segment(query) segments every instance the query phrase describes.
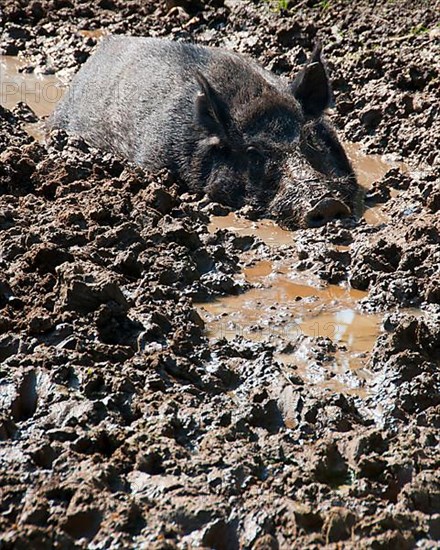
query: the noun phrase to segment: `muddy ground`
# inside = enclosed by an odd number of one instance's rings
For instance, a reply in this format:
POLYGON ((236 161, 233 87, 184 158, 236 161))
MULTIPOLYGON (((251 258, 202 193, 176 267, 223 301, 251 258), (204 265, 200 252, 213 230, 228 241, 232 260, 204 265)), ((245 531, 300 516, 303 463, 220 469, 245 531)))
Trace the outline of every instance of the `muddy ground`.
POLYGON ((367 152, 392 154, 410 166, 406 174, 393 167, 367 193, 368 205, 382 204, 383 223, 339 221, 320 229, 296 230, 291 245, 272 249, 255 237, 244 237, 227 230, 208 232, 210 216, 228 211, 189 194, 167 173, 148 174, 57 130, 39 144, 23 128, 35 119, 26 106, 0 111, 0 548, 140 548, 149 549, 196 548, 233 549, 373 548, 377 549, 438 548, 440 543, 440 100, 438 3, 401 1, 355 2, 268 2, 179 0, 166 2, 104 0, 3 1, 0 7, 1 54, 24 57, 23 72, 54 74, 67 81, 93 50, 101 31, 161 36, 232 48, 256 58, 279 74, 293 75, 318 37, 324 41, 337 101, 331 116, 344 139, 359 142, 367 152), (293 271, 328 284, 348 285, 365 293, 358 308, 383 315, 382 330, 363 362, 368 373, 362 394, 338 391, 311 382, 295 364, 284 365, 275 357, 278 351, 301 346, 309 362, 331 372, 333 359, 347 349, 328 338, 303 335, 297 342, 210 338, 195 303, 245 291, 253 283, 242 280, 241 268, 262 259, 288 259, 293 271))

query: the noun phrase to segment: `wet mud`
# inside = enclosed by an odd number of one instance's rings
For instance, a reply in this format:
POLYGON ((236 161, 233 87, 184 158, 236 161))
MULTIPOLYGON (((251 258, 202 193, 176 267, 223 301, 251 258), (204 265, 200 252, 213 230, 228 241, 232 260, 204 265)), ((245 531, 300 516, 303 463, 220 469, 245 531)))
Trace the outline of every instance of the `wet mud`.
POLYGON ((367 549, 437 548, 440 540, 440 237, 439 24, 436 3, 390 2, 240 2, 228 0, 157 2, 3 1, 0 16, 0 548, 64 548, 367 549), (342 138, 365 192, 365 206, 357 219, 335 221, 322 228, 285 231, 269 220, 258 220, 248 207, 236 213, 189 193, 166 172, 149 174, 60 131, 46 133, 43 123, 76 70, 84 63, 104 33, 161 36, 231 48, 255 58, 278 74, 294 75, 318 37, 323 40, 335 91, 335 106, 330 115, 342 138))

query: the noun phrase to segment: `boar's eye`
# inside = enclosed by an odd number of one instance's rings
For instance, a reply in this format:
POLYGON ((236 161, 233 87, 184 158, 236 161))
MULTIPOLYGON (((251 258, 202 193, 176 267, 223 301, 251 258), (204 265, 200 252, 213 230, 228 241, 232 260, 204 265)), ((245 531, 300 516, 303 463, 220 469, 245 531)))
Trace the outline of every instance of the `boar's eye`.
POLYGON ((257 166, 259 167, 263 165, 265 161, 265 159, 262 151, 256 147, 254 146, 249 146, 246 151, 248 159, 251 165, 257 166))

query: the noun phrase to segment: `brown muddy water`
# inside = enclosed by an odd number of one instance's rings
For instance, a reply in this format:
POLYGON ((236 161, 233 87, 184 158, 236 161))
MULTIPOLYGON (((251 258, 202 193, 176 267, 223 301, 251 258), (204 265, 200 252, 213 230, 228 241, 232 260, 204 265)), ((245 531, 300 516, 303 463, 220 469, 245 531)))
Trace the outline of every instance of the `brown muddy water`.
MULTIPOLYGON (((344 148, 356 173, 357 178, 360 185, 367 189, 371 187, 374 182, 379 180, 392 168, 398 168, 402 172, 407 172, 409 169, 406 164, 378 155, 367 155, 363 153, 360 145, 356 143, 344 142, 344 148)), ((362 216, 369 225, 377 225, 383 223, 388 223, 390 219, 384 210, 382 205, 367 207, 362 216)), ((391 189, 391 197, 397 192, 391 189)))
MULTIPOLYGON (((382 316, 362 313, 358 309, 358 302, 368 293, 336 285, 321 286, 318 281, 307 279, 290 265, 287 253, 280 261, 257 260, 255 264, 243 270, 243 276, 254 287, 240 295, 223 297, 207 303, 199 304, 198 309, 206 324, 208 337, 233 339, 240 336, 253 342, 268 341, 279 351, 274 356, 287 370, 286 375, 293 368, 303 376, 307 381, 335 391, 341 391, 365 397, 364 383, 369 379, 369 372, 366 367, 369 354, 380 331, 382 316), (324 359, 314 356, 310 349, 311 341, 303 336, 328 338, 339 347, 336 352, 324 359)), ((220 228, 227 228, 240 234, 250 234, 258 236, 268 245, 275 248, 288 243, 292 244, 295 234, 281 229, 268 220, 253 223, 231 214, 225 217, 213 217, 210 227, 211 232, 220 228)))
MULTIPOLYGON (((207 303, 199 304, 198 308, 206 323, 208 335, 214 338, 233 338, 240 335, 252 341, 270 339, 281 351, 275 356, 286 369, 296 369, 310 382, 334 390, 364 395, 363 385, 369 374, 366 368, 369 353, 380 331, 381 316, 362 314, 358 311, 358 302, 367 294, 352 289, 331 285, 322 288, 317 281, 307 280, 289 264, 289 254, 284 253, 282 260, 275 261, 263 260, 253 257, 254 265, 243 270, 242 276, 255 287, 239 296, 229 296, 207 303), (310 354, 310 341, 302 339, 304 335, 314 337, 327 337, 340 347, 330 360, 314 359, 310 354)), ((44 119, 49 116, 64 93, 65 87, 60 79, 52 75, 41 75, 26 71, 26 62, 10 56, 0 56, 0 104, 11 109, 20 101, 26 103, 41 120, 36 123, 30 123, 24 128, 37 139, 44 140, 44 119)), ((225 217, 212 217, 210 231, 226 228, 239 234, 256 236, 273 249, 294 244, 295 232, 285 231, 269 220, 253 222, 232 214, 225 217)), ((405 169, 400 163, 390 162, 379 155, 365 155, 358 144, 346 143, 345 148, 356 172, 360 184, 367 188, 394 166, 405 169)), ((381 206, 365 210, 364 217, 370 225, 389 221, 381 206)), ((100 31, 83 31, 85 35, 100 37, 100 31)))
POLYGON ((31 72, 26 72, 27 63, 23 60, 12 56, 0 56, 0 104, 8 109, 12 109, 20 102, 27 104, 40 119, 38 122, 27 123, 23 128, 36 139, 41 141, 44 139, 45 129, 44 119, 50 115, 58 102, 64 94, 65 87, 61 80, 53 75, 44 75, 31 72))

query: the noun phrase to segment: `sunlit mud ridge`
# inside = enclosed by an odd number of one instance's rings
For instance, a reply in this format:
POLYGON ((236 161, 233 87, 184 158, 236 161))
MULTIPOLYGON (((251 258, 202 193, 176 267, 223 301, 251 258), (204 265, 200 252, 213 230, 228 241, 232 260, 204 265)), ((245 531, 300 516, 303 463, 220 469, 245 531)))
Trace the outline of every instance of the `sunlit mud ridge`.
POLYGON ((0 12, 0 86, 0 547, 39 549, 139 548, 157 550, 194 548, 272 550, 309 549, 431 549, 439 546, 440 308, 440 200, 438 92, 438 12, 435 5, 406 2, 237 2, 228 0, 157 2, 26 2, 6 0, 0 12), (287 78, 296 73, 319 37, 323 42, 335 93, 335 106, 331 114, 366 193, 365 209, 359 219, 338 220, 320 228, 285 231, 246 207, 237 212, 188 193, 166 171, 151 175, 60 131, 47 133, 43 126, 58 97, 47 98, 49 90, 61 92, 106 33, 158 36, 235 49, 287 78))

